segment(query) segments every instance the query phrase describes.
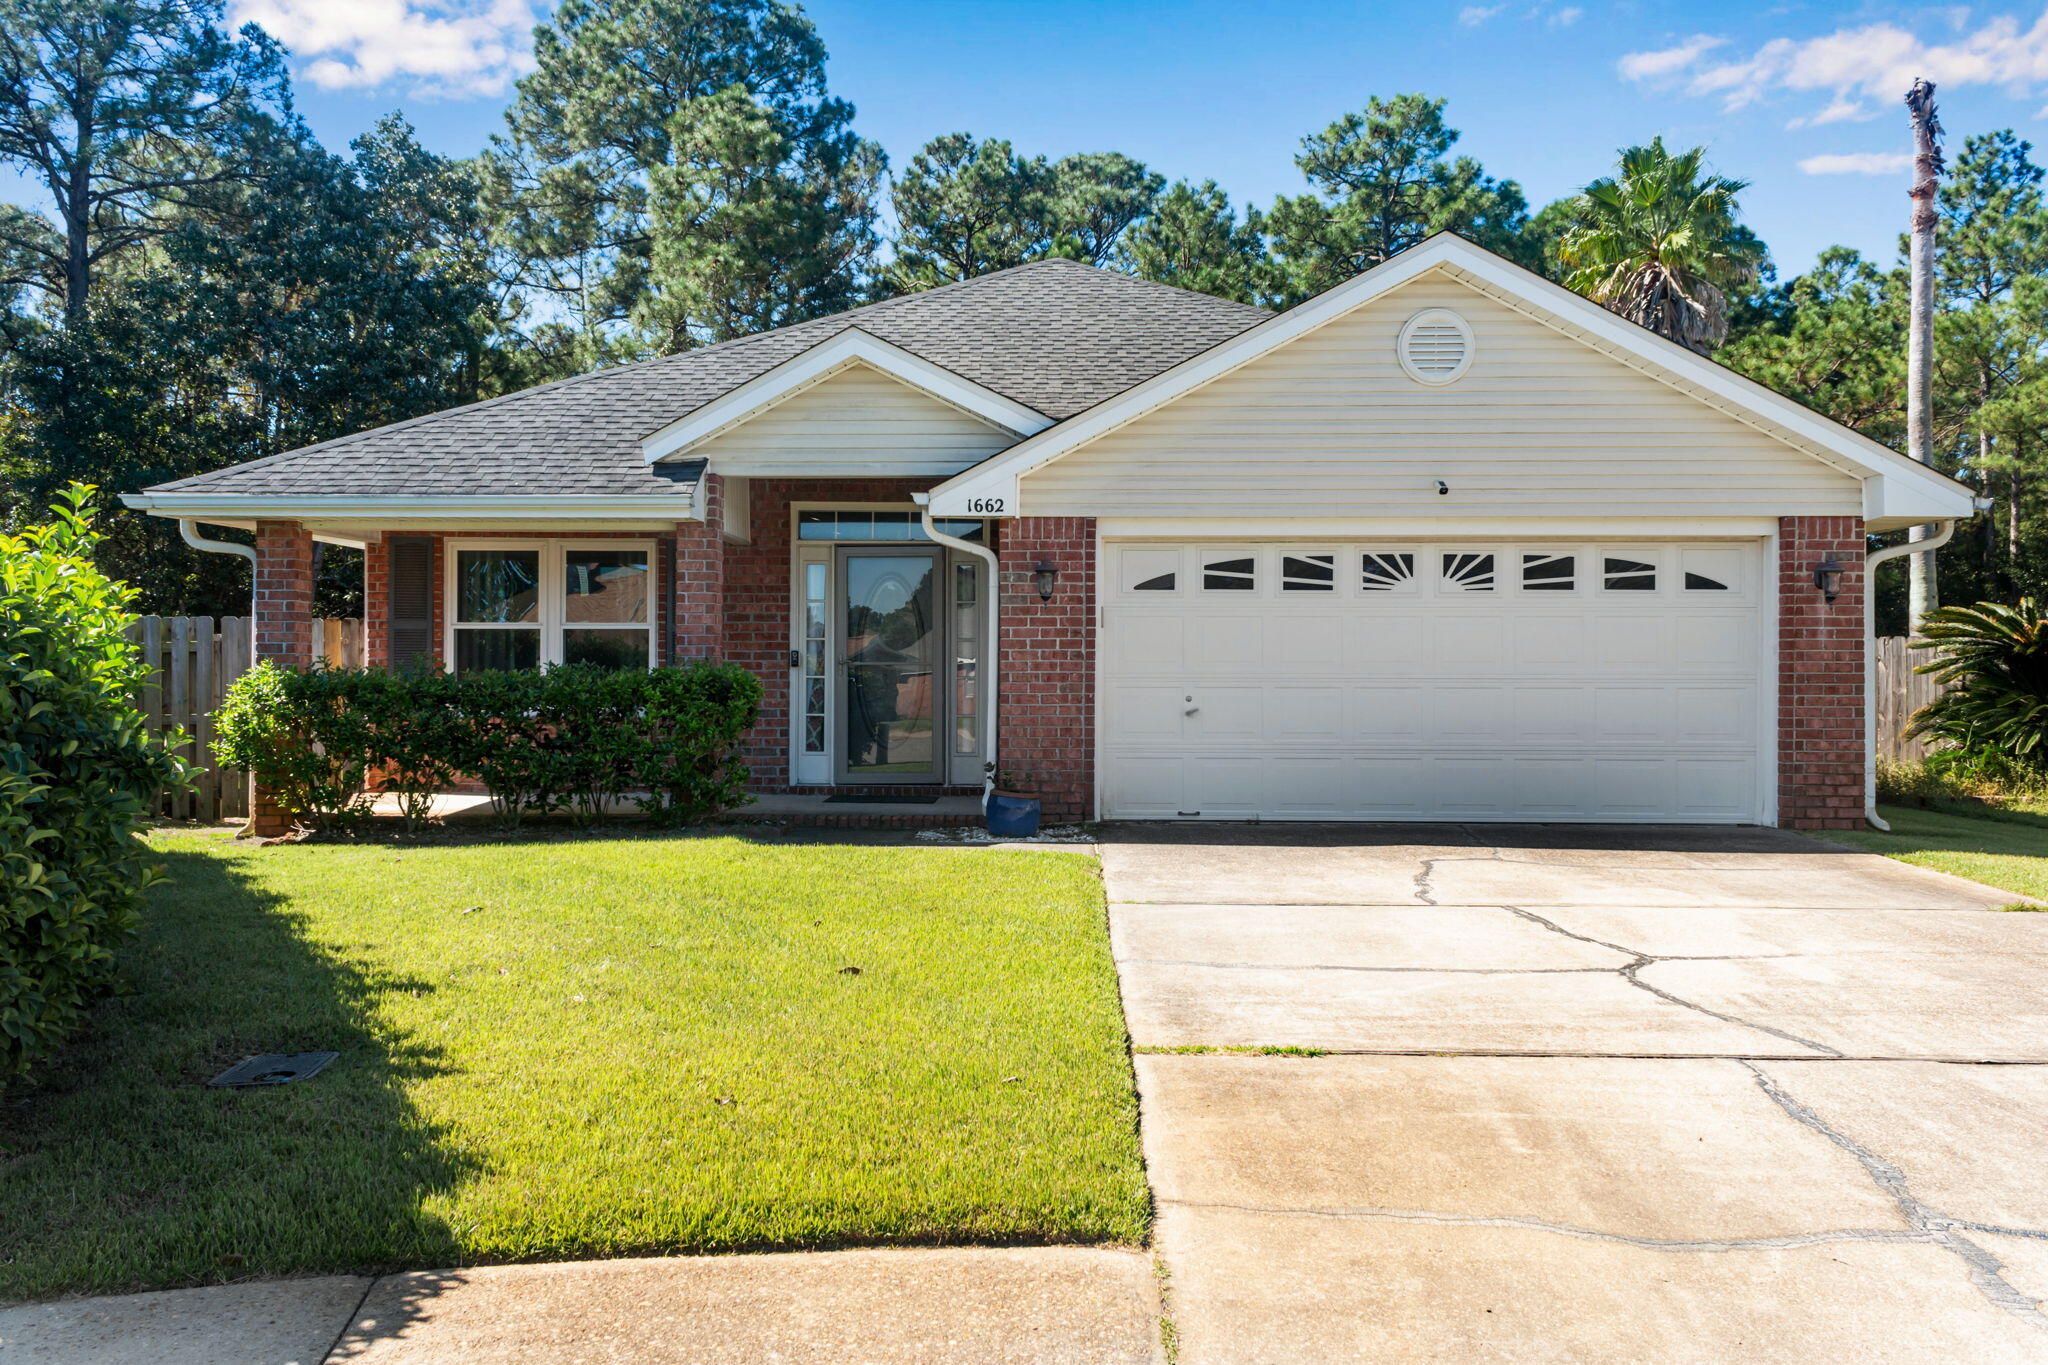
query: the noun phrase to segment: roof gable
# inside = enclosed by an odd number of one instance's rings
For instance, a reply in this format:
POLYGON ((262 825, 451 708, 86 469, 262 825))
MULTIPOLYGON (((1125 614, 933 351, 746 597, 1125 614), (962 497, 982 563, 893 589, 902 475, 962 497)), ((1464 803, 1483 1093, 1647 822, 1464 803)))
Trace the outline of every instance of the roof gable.
POLYGON ((1863 482, 1863 515, 1893 524, 1970 515, 1972 494, 1961 485, 1461 238, 1444 232, 1367 272, 1205 351, 986 461, 933 490, 934 510, 959 516, 970 501, 983 507, 996 500, 1014 516, 1018 508, 1018 479, 1204 387, 1433 271, 1453 278, 1542 324, 1863 482))
MULTIPOLYGON (((684 458, 703 450, 708 443, 736 433, 796 400, 859 372, 887 376, 892 385, 965 420, 949 424, 963 454, 978 457, 1052 425, 1051 418, 855 327, 851 326, 647 436, 641 441, 643 457, 651 462, 684 458), (983 433, 992 429, 1010 437, 991 446, 983 433)), ((874 415, 884 424, 915 419, 898 404, 874 415)), ((849 413, 861 413, 863 405, 849 402, 849 413)), ((949 465, 955 470, 971 460, 963 459, 949 465)))

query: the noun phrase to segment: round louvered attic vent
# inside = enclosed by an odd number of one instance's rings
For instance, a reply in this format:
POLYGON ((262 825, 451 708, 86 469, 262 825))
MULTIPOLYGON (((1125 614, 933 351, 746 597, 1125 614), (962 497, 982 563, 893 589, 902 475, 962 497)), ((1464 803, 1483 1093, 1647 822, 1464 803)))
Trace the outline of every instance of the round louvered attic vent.
POLYGON ((1471 328, 1459 314, 1443 309, 1431 309, 1417 313, 1403 325, 1397 341, 1398 358, 1405 372, 1416 381, 1430 385, 1445 385, 1459 379, 1467 370, 1472 360, 1474 345, 1471 328))

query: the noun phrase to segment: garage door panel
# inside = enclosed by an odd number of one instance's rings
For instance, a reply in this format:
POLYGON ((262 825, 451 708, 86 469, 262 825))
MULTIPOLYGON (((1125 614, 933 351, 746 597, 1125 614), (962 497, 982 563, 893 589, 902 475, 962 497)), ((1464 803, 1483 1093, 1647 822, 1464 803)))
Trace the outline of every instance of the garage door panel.
POLYGON ((1512 731, 1519 743, 1534 746, 1569 746, 1588 740, 1593 716, 1587 689, 1581 685, 1524 686, 1512 690, 1512 731))
POLYGON ((1670 623, 1662 615, 1632 611, 1625 614, 1600 614, 1589 622, 1590 649, 1588 661, 1603 669, 1655 669, 1665 664, 1670 652, 1670 623))
POLYGON ((1447 745, 1498 744, 1504 742, 1509 732, 1510 690, 1504 686, 1439 686, 1430 695, 1433 724, 1432 738, 1447 745))
POLYGON ((1349 676, 1399 674, 1425 670, 1429 657, 1429 621, 1422 613, 1414 610, 1382 610, 1385 599, 1375 596, 1361 600, 1358 611, 1344 618, 1342 663, 1349 676))
POLYGON ((1265 625, 1259 615, 1233 613, 1226 615, 1195 615, 1190 619, 1188 668, 1199 675, 1264 669, 1265 625))
POLYGON ((1162 673, 1177 675, 1184 671, 1187 663, 1184 646, 1187 621, 1183 616, 1136 610, 1126 612, 1110 611, 1105 616, 1105 662, 1107 674, 1116 677, 1162 673))
POLYGON ((1428 707, 1428 690, 1420 685, 1403 684, 1383 686, 1354 686, 1349 691, 1349 736, 1356 741, 1403 744, 1420 744, 1425 738, 1428 707))
POLYGON ((1266 620, 1267 641, 1266 658, 1269 669, 1281 676, 1297 676, 1305 673, 1334 674, 1341 670, 1344 652, 1343 635, 1344 618, 1339 614, 1291 613, 1266 620))
POLYGON ((1346 736, 1347 689, 1337 684, 1304 687, 1274 686, 1269 709, 1269 736, 1280 743, 1311 741, 1340 745, 1346 736))
POLYGON ((1104 576, 1122 587, 1104 619, 1104 813, 1131 818, 1752 821, 1764 815, 1764 687, 1759 545, 1663 545, 1402 546, 1416 570, 1399 591, 1373 591, 1361 561, 1386 546, 1313 547, 1333 558, 1333 590, 1286 592, 1278 566, 1310 552, 1301 546, 1145 547, 1145 561, 1113 564, 1104 576), (1253 590, 1205 587, 1204 557, 1251 562, 1253 590), (1554 565, 1562 555, 1575 557, 1570 589, 1544 588, 1527 566, 1554 565), (1137 589, 1178 563, 1179 590, 1137 589))
POLYGON ((1182 738, 1186 694, 1180 686, 1113 684, 1106 689, 1105 723, 1109 730, 1128 742, 1147 744, 1178 741, 1182 738))
POLYGON ((1441 616, 1434 622, 1434 646, 1429 659, 1440 669, 1467 669, 1481 671, 1503 671, 1508 663, 1502 656, 1501 641, 1510 624, 1503 616, 1493 613, 1460 612, 1441 616))

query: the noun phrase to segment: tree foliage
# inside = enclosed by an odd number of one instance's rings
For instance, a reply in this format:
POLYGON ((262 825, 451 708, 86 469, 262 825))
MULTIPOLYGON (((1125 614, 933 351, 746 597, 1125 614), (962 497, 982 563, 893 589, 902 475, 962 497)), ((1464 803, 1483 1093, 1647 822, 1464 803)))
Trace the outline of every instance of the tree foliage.
POLYGON ((880 149, 851 134, 852 106, 826 95, 824 43, 798 6, 777 0, 567 0, 535 34, 535 70, 520 81, 504 135, 492 147, 490 198, 508 281, 549 307, 540 346, 579 370, 714 338, 738 319, 765 314, 783 323, 835 310, 863 286, 871 263, 876 181, 884 161, 880 149), (729 279, 744 297, 734 307, 717 291, 729 279), (687 236, 692 226, 704 229, 702 245, 687 236))
POLYGON ((889 285, 902 293, 931 288, 1047 257, 1065 257, 1098 266, 1122 266, 1126 260, 1126 234, 1152 210, 1164 181, 1140 163, 1118 153, 1077 154, 1055 161, 1019 155, 1008 141, 955 133, 932 140, 908 161, 892 188, 892 205, 898 224, 895 257, 886 274, 889 285))
POLYGON ((1127 243, 1132 269, 1138 276, 1192 291, 1245 303, 1256 303, 1268 290, 1270 273, 1262 238, 1253 224, 1238 218, 1226 194, 1212 180, 1196 185, 1183 181, 1175 183, 1157 202, 1150 213, 1131 229, 1127 243))
POLYGON ((2010 605, 1993 602, 1931 610, 1912 648, 1935 652, 1935 657, 1915 670, 1932 675, 1946 687, 1943 694, 1912 718, 1911 734, 1939 740, 1962 752, 1989 756, 2040 777, 2048 774, 2048 623, 2035 599, 2028 597, 2010 605))
POLYGON ((1460 133, 1444 120, 1445 100, 1404 93, 1387 100, 1372 98, 1363 111, 1350 113, 1303 140, 1295 162, 1314 189, 1312 193, 1278 199, 1258 224, 1270 241, 1279 277, 1278 301, 1286 305, 1311 297, 1393 256, 1438 231, 1452 230, 1487 248, 1518 259, 1528 206, 1516 182, 1490 178, 1474 158, 1450 155, 1460 133))
POLYGON ((1737 198, 1745 183, 1705 171, 1705 148, 1673 152, 1659 138, 1622 150, 1618 175, 1592 181, 1574 203, 1573 219, 1555 247, 1570 286, 1643 326, 1695 351, 1709 353, 1726 339, 1731 298, 1758 281, 1769 261, 1761 242, 1739 222, 1737 198))
POLYGON ((223 32, 221 0, 0 0, 0 159, 34 178, 55 207, 56 229, 35 215, 0 214, 0 280, 49 292, 74 322, 89 308, 95 275, 115 256, 166 230, 169 213, 208 188, 252 174, 250 127, 288 103, 280 49, 263 31, 250 25, 234 36, 223 32))

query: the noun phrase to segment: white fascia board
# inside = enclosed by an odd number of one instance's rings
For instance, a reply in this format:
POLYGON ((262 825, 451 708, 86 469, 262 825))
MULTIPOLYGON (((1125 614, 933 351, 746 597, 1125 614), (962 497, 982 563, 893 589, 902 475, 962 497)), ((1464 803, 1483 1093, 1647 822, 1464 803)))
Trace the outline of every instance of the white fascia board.
POLYGON ((124 505, 159 516, 207 519, 369 519, 397 517, 412 521, 440 521, 490 517, 553 521, 629 519, 702 520, 691 499, 678 496, 631 496, 586 494, 375 497, 289 494, 213 494, 168 492, 121 495, 124 505))
POLYGON ((1898 481, 1907 500, 1932 508, 1971 504, 1968 488, 1611 312, 1600 305, 1451 234, 1440 233, 1413 248, 1070 419, 987 460, 933 490, 934 511, 959 516, 967 500, 1003 498, 1006 515, 1017 515, 1017 481, 1028 473, 1198 387, 1207 384, 1438 267, 1449 267, 1552 316, 1639 363, 1681 392, 1690 388, 1785 431, 1811 457, 1835 456, 1839 468, 1867 481, 1898 481))
POLYGON ((856 327, 844 330, 649 435, 641 443, 644 458, 651 463, 682 456, 703 440, 739 425, 851 365, 864 364, 1005 431, 1026 437, 1052 426, 1052 419, 856 327))
POLYGON ((1256 539, 1312 542, 1363 539, 1436 542, 1468 538, 1520 541, 1566 538, 1577 540, 1624 539, 1651 540, 1756 539, 1777 531, 1775 517, 1666 517, 1562 516, 1429 518, 1398 516, 1334 517, 1165 518, 1113 517, 1098 520, 1098 533, 1103 539, 1194 541, 1256 539))

